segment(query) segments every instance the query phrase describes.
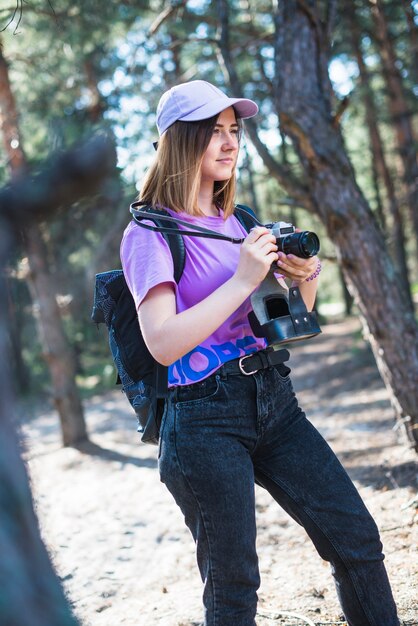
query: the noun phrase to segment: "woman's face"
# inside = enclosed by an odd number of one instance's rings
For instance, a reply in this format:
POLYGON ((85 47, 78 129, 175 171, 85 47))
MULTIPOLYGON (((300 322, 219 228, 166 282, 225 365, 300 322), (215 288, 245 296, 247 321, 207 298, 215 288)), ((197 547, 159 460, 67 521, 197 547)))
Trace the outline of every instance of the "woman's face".
POLYGON ((203 183, 228 180, 232 175, 236 164, 239 147, 239 136, 240 130, 238 125, 233 107, 229 107, 223 111, 219 115, 209 144, 203 157, 201 168, 201 182, 203 183))

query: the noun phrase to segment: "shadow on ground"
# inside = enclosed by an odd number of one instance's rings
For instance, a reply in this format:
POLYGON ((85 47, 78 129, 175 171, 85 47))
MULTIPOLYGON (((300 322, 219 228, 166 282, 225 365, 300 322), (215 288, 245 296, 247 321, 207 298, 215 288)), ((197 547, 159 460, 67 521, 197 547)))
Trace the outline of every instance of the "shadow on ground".
POLYGON ((98 457, 106 461, 116 461, 121 463, 122 465, 129 464, 139 467, 156 468, 157 466, 157 461, 153 458, 140 458, 133 456, 124 454, 101 446, 88 440, 73 447, 83 454, 98 457))

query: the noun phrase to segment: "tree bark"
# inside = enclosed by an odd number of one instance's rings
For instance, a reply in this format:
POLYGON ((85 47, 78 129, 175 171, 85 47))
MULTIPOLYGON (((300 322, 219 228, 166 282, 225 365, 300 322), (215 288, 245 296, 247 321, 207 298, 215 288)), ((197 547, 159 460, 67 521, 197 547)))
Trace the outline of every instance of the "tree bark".
MULTIPOLYGON (((95 274, 104 270, 109 265, 109 259, 113 258, 118 255, 120 246, 120 232, 127 226, 130 216, 129 211, 120 209, 115 213, 115 207, 121 206, 122 194, 117 198, 115 198, 115 203, 112 207, 108 207, 110 212, 113 211, 114 215, 114 220, 107 230, 102 236, 100 242, 96 248, 95 253, 90 263, 85 270, 85 277, 86 289, 89 289, 88 294, 91 298, 95 274)), ((106 211, 106 200, 103 200, 101 207, 101 211, 106 211)))
POLYGON ((344 301, 345 315, 349 317, 352 313, 352 310, 354 301, 352 296, 347 287, 346 282, 340 266, 339 268, 339 277, 344 301))
POLYGON ((74 353, 65 335, 53 283, 53 278, 48 270, 47 252, 39 224, 32 224, 30 229, 26 229, 23 234, 25 251, 27 255, 29 264, 29 271, 27 279, 35 310, 35 314, 42 351, 42 355, 48 366, 52 384, 51 395, 60 420, 63 446, 72 446, 88 439, 82 404, 75 381, 76 369, 74 353))
POLYGON ((258 217, 260 218, 262 215, 259 204, 256 191, 256 186, 254 177, 254 173, 251 161, 249 157, 248 151, 246 145, 243 146, 244 154, 243 168, 246 172, 248 177, 248 186, 247 188, 249 196, 251 200, 251 206, 258 217))
MULTIPOLYGON (((22 220, 23 238, 29 266, 28 283, 34 304, 38 309, 37 320, 43 353, 51 376, 53 400, 59 416, 61 425, 63 445, 67 446, 76 444, 87 439, 87 433, 82 406, 75 380, 74 356, 65 335, 55 294, 52 277, 49 269, 46 248, 39 225, 34 222, 29 229, 22 220)), ((9 159, 9 166, 12 178, 23 175, 28 169, 19 128, 17 109, 10 82, 7 62, 4 57, 0 45, 0 97, 1 125, 5 149, 9 159)))
POLYGON ((0 123, 3 136, 3 140, 5 148, 5 152, 8 157, 8 164, 9 168, 12 173, 22 170, 26 167, 26 160, 21 141, 16 103, 10 86, 8 66, 2 52, 2 44, 0 39, 0 123))
POLYGON ((367 128, 368 128, 373 159, 373 164, 379 179, 383 182, 386 192, 389 213, 391 217, 389 231, 389 244, 393 251, 393 255, 406 301, 413 311, 414 307, 411 295, 411 290, 409 278, 409 273, 406 256, 406 246, 403 219, 399 206, 392 177, 386 162, 383 144, 377 122, 378 115, 369 81, 368 73, 361 49, 361 33, 356 20, 355 6, 349 9, 346 14, 349 21, 352 46, 358 64, 367 128))
POLYGON ((406 188, 407 203, 409 208, 411 223, 415 237, 416 252, 418 257, 418 163, 410 110, 405 95, 401 75, 397 65, 397 58, 387 22, 382 0, 369 0, 376 28, 376 36, 383 67, 383 71, 388 97, 388 106, 392 120, 399 154, 402 166, 404 183, 406 188))
POLYGON ((418 451, 418 397, 416 392, 418 376, 418 328, 410 309, 405 304, 393 265, 387 253, 382 235, 377 227, 371 211, 355 180, 354 172, 347 156, 340 130, 332 114, 330 96, 332 90, 328 75, 328 44, 323 26, 318 16, 315 0, 291 0, 280 4, 275 15, 277 49, 280 53, 276 67, 279 84, 276 103, 282 127, 292 140, 303 167, 315 210, 322 220, 335 247, 348 287, 358 305, 365 333, 371 344, 380 373, 389 391, 399 424, 405 428, 409 439, 418 451))

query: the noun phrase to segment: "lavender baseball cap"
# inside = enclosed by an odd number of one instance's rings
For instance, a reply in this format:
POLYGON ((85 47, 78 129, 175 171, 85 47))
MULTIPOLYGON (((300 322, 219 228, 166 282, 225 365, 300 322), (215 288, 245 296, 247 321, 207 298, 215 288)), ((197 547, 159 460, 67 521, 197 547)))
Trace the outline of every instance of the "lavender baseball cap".
POLYGON ((158 104, 156 122, 160 136, 176 121, 197 121, 207 119, 221 112, 232 105, 238 117, 245 119, 255 116, 259 110, 257 104, 251 100, 243 98, 230 98, 214 85, 202 80, 195 80, 174 86, 163 94, 158 104))

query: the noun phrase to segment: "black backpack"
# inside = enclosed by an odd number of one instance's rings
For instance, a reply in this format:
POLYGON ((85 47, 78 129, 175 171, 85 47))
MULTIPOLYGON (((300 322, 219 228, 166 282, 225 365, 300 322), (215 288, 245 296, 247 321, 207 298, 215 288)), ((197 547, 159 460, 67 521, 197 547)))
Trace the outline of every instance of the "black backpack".
MULTIPOLYGON (((141 441, 145 443, 158 444, 160 426, 167 395, 167 380, 168 368, 158 364, 147 349, 139 326, 137 313, 133 299, 125 280, 123 270, 119 269, 96 274, 93 309, 91 318, 98 325, 102 323, 107 325, 110 350, 118 373, 117 380, 135 412, 138 420, 138 430, 141 434, 141 441)), ((167 242, 173 257, 175 281, 178 283, 182 275, 185 262, 185 250, 183 236, 179 234, 175 223, 163 218, 170 215, 164 210, 157 210, 150 207, 143 207, 140 213, 153 212, 152 220, 167 242), (155 213, 162 217, 155 218, 155 213)), ((258 222, 252 210, 242 205, 237 205, 235 215, 247 232, 258 222)), ((132 210, 135 221, 139 222, 136 212, 132 210)))

